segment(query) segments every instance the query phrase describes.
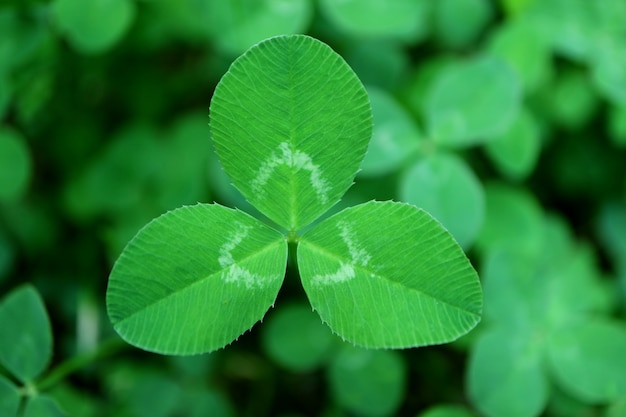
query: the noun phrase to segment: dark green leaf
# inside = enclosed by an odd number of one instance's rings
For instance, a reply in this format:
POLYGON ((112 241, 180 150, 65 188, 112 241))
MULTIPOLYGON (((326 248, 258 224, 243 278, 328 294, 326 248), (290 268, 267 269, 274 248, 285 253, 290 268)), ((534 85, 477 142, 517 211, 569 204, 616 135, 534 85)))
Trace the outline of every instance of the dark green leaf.
POLYGON ((310 305, 297 305, 283 306, 269 317, 263 328, 262 339, 262 345, 268 356, 279 364, 293 371, 300 372, 309 372, 320 366, 327 359, 336 339, 327 327, 323 325, 319 317, 311 309, 310 305))
POLYGON ((0 375, 0 415, 4 416, 11 417, 17 416, 19 405, 21 400, 21 396, 18 388, 14 386, 11 382, 0 375))
POLYGON ((6 113, 11 102, 12 96, 13 85, 10 83, 5 75, 0 73, 0 123, 4 118, 6 113))
MULTIPOLYGON (((231 404, 226 396, 217 390, 201 387, 185 390, 183 398, 183 412, 185 417, 233 417, 236 415, 231 404)), ((137 417, 142 417, 143 415, 137 417)))
POLYGON ((475 414, 471 413, 469 410, 464 407, 455 405, 439 405, 428 409, 428 410, 423 413, 419 414, 418 417, 475 417, 475 414))
POLYGON ((43 301, 35 288, 30 285, 23 285, 10 292, 0 303, 0 338, 3 342, 0 346, 0 363, 22 382, 31 382, 41 374, 49 362, 52 352, 52 333, 49 319, 43 301))
POLYGON ((14 201, 20 198, 25 192, 32 175, 32 166, 29 149, 24 138, 16 131, 7 127, 0 126, 0 201, 14 201))
POLYGON ((151 374, 147 373, 139 381, 132 393, 129 408, 133 411, 133 415, 137 417, 147 416, 156 417, 168 417, 174 415, 176 411, 183 399, 183 390, 180 383, 162 374, 151 374))
POLYGON ((621 106, 612 106, 609 112, 608 128, 610 133, 610 137, 614 144, 622 148, 626 148, 626 104, 621 106))
POLYGON ((337 402, 346 409, 360 416, 369 417, 380 417, 393 415, 400 405, 404 393, 406 381, 406 367, 398 353, 393 351, 375 350, 368 350, 349 346, 345 346, 335 357, 328 370, 328 375, 331 391, 337 402))
POLYGON ((355 41, 351 43, 347 49, 342 51, 342 55, 354 70, 365 85, 391 90, 398 85, 408 70, 409 72, 410 58, 406 50, 400 43, 388 40, 380 39, 369 42, 355 41))
POLYGON ((61 410, 55 401, 47 396, 38 395, 28 400, 24 412, 23 417, 64 417, 66 416, 61 410))
POLYGON ((492 18, 494 13, 490 2, 486 0, 439 0, 434 2, 435 6, 434 15, 434 33, 437 40, 446 48, 458 48, 470 45, 481 33, 492 18), (463 24, 459 24, 459 19, 463 19, 463 24))
POLYGON ((65 34, 72 45, 82 53, 97 53, 102 52, 110 48, 121 39, 129 28, 135 16, 135 3, 130 0, 90 0, 87 4, 80 0, 57 0, 52 3, 52 11, 54 20, 60 31, 65 34))
POLYGON ((554 83, 546 93, 552 106, 552 116, 557 123, 565 127, 573 130, 578 129, 589 122, 593 116, 593 114, 598 105, 598 99, 591 83, 591 79, 587 73, 579 70, 570 70, 568 71, 562 71, 554 83))
POLYGON ((606 204, 602 209, 597 220, 598 228, 598 233, 604 248, 611 257, 618 268, 626 271, 626 205, 615 202, 606 204))
POLYGON ((15 254, 11 243, 8 239, 4 232, 0 228, 0 282, 2 282, 6 277, 13 263, 14 258, 15 254))

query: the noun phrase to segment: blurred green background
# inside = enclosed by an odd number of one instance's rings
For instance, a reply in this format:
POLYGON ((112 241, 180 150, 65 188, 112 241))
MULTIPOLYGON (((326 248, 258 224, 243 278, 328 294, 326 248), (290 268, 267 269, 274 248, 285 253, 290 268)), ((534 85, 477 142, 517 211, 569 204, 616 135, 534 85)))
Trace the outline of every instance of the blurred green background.
POLYGON ((50 368, 116 338, 107 318, 104 303, 108 273, 125 243, 149 220, 180 205, 214 201, 253 212, 222 172, 209 140, 208 107, 216 83, 236 57, 261 39, 284 33, 306 33, 327 43, 350 63, 370 93, 375 124, 371 146, 355 184, 339 206, 377 199, 407 201, 427 209, 453 233, 480 273, 486 294, 484 320, 474 332, 450 345, 398 351, 367 351, 342 343, 311 311, 297 276, 290 270, 276 304, 263 321, 226 349, 212 354, 187 358, 164 357, 125 347, 94 361, 47 391, 67 416, 417 416, 440 417, 486 416, 617 417, 626 415, 626 0, 0 0, 0 299, 22 283, 32 282, 42 295, 51 318, 55 348, 50 368))

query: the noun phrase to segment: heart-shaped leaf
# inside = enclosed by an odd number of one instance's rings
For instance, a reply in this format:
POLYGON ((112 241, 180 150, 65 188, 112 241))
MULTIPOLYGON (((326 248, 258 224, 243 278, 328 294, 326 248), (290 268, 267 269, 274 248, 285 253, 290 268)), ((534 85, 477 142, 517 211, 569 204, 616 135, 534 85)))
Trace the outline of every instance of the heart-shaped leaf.
POLYGON ((516 75, 505 62, 489 55, 485 55, 468 60, 455 65, 447 65, 434 79, 425 99, 425 120, 428 134, 439 144, 452 148, 462 148, 486 142, 505 131, 516 116, 521 100, 521 89, 516 75))
POLYGON ((167 213, 148 224, 131 240, 115 264, 110 276, 107 298, 108 313, 116 331, 131 344, 149 351, 171 354, 194 354, 216 350, 233 341, 262 317, 274 302, 284 277, 287 255, 287 243, 282 235, 245 213, 214 204, 184 207, 167 213))
POLYGON ((291 231, 296 231, 309 224, 336 203, 350 186, 366 151, 372 130, 371 110, 367 94, 359 79, 341 57, 320 41, 301 34, 271 38, 256 45, 235 61, 217 86, 211 104, 210 124, 216 151, 227 174, 250 203, 279 225, 291 231))
POLYGON ((469 395, 471 400, 482 415, 489 417, 509 416, 514 417, 530 417, 540 415, 547 402, 549 386, 547 377, 542 368, 542 360, 541 351, 534 346, 535 340, 527 331, 512 332, 505 327, 497 327, 484 332, 474 344, 469 361, 469 368, 467 376, 469 395))
POLYGON ((462 250, 448 232, 426 212, 408 204, 389 202, 369 202, 345 210, 317 225, 302 236, 298 246, 298 263, 304 288, 314 308, 336 333, 355 344, 372 348, 403 348, 442 343, 454 340, 472 329, 479 322, 482 306, 482 295, 477 275, 462 250))
POLYGON ((312 18, 313 6, 313 0, 291 0, 286 2, 282 0, 223 0, 218 2, 212 1, 203 3, 207 9, 208 26, 210 26, 215 42, 220 49, 235 54, 240 54, 248 48, 263 39, 281 34, 305 32, 312 18))
POLYGON ((52 14, 57 28, 66 35, 68 39, 76 49, 84 53, 100 53, 110 48, 122 38, 131 25, 135 15, 135 2, 128 0, 92 0, 86 3, 79 0, 56 0, 52 5, 52 14))
POLYGON ((64 417, 67 416, 63 413, 58 405, 51 397, 38 395, 34 397, 27 402, 23 413, 23 417, 64 417))
POLYGON ((330 390, 336 402, 346 409, 352 411, 355 415, 371 417, 395 415, 395 411, 400 407, 405 392, 407 375, 407 367, 400 353, 392 351, 363 349, 348 345, 344 345, 336 354, 329 365, 327 372, 330 390))
POLYGON ((52 351, 52 331, 44 303, 36 289, 29 284, 16 289, 7 295, 0 304, 0 341, 0 363, 22 382, 32 381, 41 374, 48 364, 52 351))
POLYGON ((443 152, 439 153, 430 153, 420 158, 401 176, 399 193, 401 200, 411 203, 429 212, 449 230, 462 247, 467 248, 472 245, 483 224, 485 209, 485 198, 482 184, 464 160, 451 153, 443 152))

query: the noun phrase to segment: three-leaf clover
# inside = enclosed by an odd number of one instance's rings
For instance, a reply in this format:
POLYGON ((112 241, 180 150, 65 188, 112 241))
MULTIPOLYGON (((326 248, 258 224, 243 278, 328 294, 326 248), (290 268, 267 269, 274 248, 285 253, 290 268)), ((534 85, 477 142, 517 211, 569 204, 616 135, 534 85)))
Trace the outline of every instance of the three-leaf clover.
POLYGON ((146 350, 168 354, 196 354, 223 348, 259 321, 273 304, 284 279, 289 250, 296 251, 297 267, 311 305, 334 332, 357 345, 374 348, 404 348, 452 341, 472 329, 480 319, 483 297, 476 272, 453 237, 425 211, 409 204, 374 201, 351 207, 315 224, 316 220, 338 202, 351 185, 366 152, 372 129, 370 102, 362 83, 343 59, 324 43, 304 35, 272 37, 252 47, 234 62, 217 86, 210 107, 210 126, 217 155, 233 183, 250 203, 273 222, 272 227, 244 212, 214 204, 186 206, 167 213, 147 224, 128 244, 113 267, 107 292, 107 309, 115 329, 126 341, 146 350))

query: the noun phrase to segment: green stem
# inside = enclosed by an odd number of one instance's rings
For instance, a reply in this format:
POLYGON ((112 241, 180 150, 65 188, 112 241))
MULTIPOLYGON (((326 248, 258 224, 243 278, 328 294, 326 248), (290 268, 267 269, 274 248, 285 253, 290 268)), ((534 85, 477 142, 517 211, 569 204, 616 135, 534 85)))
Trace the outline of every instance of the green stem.
POLYGON ((44 391, 52 387, 64 379, 71 374, 85 367, 94 361, 114 354, 128 346, 122 339, 115 337, 103 342, 94 350, 77 355, 63 362, 54 368, 42 379, 35 385, 38 391, 44 391))
POLYGON ((288 264, 291 269, 297 269, 297 249, 299 238, 295 232, 290 232, 287 237, 288 247, 288 264))

